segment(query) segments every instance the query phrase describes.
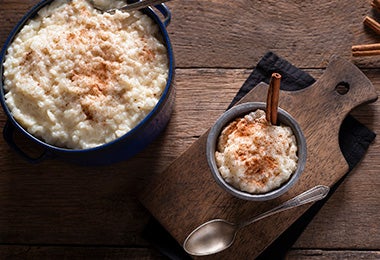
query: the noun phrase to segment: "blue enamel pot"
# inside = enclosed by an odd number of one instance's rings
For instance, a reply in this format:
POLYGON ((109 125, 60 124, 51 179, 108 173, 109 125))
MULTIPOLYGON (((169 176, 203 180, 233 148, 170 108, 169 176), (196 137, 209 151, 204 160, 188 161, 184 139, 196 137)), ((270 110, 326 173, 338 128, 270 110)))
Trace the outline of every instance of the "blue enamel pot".
MULTIPOLYGON (((148 7, 141 10, 152 19, 159 27, 162 37, 163 42, 167 49, 169 64, 169 72, 166 86, 160 99, 153 109, 138 125, 121 137, 113 141, 100 146, 88 149, 69 149, 51 145, 37 138, 25 130, 14 118, 11 112, 5 103, 4 78, 2 75, 0 93, 0 101, 4 111, 8 118, 3 130, 3 136, 8 145, 21 156, 31 163, 37 163, 50 158, 54 158, 83 165, 103 165, 117 162, 128 159, 140 152, 156 139, 165 128, 170 119, 175 98, 174 73, 174 59, 172 47, 166 27, 170 24, 171 18, 171 13, 165 4, 155 5, 155 8, 148 7), (28 142, 38 145, 38 154, 28 152, 23 146, 18 144, 16 134, 20 134, 25 136, 28 142), (156 12, 160 12, 160 17, 156 12)), ((6 53, 9 46, 17 34, 26 23, 36 15, 39 10, 54 1, 52 0, 43 0, 35 6, 23 17, 12 31, 6 41, 0 53, 0 72, 3 76, 3 65, 6 53)))

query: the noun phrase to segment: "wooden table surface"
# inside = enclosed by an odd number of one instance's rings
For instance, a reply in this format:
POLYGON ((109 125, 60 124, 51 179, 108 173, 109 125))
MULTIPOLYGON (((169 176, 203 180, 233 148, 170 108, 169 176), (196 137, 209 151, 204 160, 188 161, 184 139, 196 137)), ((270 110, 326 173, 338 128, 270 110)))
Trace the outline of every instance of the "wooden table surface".
MULTIPOLYGON (((137 191, 155 174, 162 171, 204 133, 225 109, 256 64, 267 51, 272 51, 319 79, 331 56, 337 54, 358 66, 380 92, 380 56, 355 58, 351 54, 351 45, 380 42, 380 37, 364 26, 362 22, 366 14, 380 20, 380 16, 372 10, 369 0, 338 1, 334 0, 307 1, 199 0, 173 0, 167 4, 172 12, 172 20, 168 30, 173 45, 176 63, 176 80, 177 95, 173 115, 167 128, 155 142, 133 159, 108 166, 96 167, 77 166, 54 160, 31 165, 14 153, 1 138, 0 147, 0 258, 12 257, 25 258, 59 258, 160 259, 164 257, 142 238, 142 232, 150 216, 136 198, 137 191)), ((380 259, 380 144, 378 137, 372 144, 360 164, 354 169, 312 221, 288 253, 288 259, 380 259)), ((7 36, 16 23, 38 0, 0 0, 0 42, 2 46, 7 36)), ((380 133, 380 102, 375 102, 355 109, 351 114, 375 132, 380 133)), ((0 112, 0 129, 4 127, 6 115, 0 112)))

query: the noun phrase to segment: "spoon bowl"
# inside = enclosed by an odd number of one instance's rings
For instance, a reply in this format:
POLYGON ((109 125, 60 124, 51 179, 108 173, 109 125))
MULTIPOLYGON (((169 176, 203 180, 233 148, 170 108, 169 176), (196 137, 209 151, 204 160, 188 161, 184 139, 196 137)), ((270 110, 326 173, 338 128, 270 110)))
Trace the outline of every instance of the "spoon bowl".
POLYGON ((194 230, 188 237, 184 244, 184 247, 187 252, 193 255, 207 255, 216 253, 222 251, 230 246, 234 242, 236 235, 238 227, 235 223, 229 222, 223 219, 214 219, 203 224, 194 230), (219 235, 223 233, 223 236, 219 235))
POLYGON ((272 209, 253 218, 239 223, 232 223, 223 219, 213 219, 199 226, 189 234, 183 244, 184 250, 188 253, 195 256, 202 256, 214 254, 222 251, 230 247, 233 243, 235 239, 237 231, 246 226, 264 218, 282 211, 320 200, 326 197, 329 191, 329 187, 321 185, 318 185, 272 209))

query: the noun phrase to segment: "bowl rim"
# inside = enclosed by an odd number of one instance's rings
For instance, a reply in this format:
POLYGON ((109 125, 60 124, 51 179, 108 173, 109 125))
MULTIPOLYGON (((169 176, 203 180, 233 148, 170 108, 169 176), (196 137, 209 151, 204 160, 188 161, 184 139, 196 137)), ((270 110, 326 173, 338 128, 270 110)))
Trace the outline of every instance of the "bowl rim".
POLYGON ((206 151, 207 161, 211 172, 216 182, 220 186, 226 191, 234 196, 244 200, 263 201, 273 199, 279 197, 291 188, 298 180, 305 167, 307 155, 307 145, 305 137, 299 124, 288 112, 281 108, 278 108, 278 120, 284 124, 292 128, 293 134, 295 135, 297 142, 298 152, 297 150, 298 158, 297 169, 286 182, 281 185, 280 187, 266 193, 254 194, 240 190, 227 183, 221 175, 216 164, 215 154, 216 148, 217 140, 223 128, 234 119, 249 113, 250 112, 259 109, 266 111, 266 103, 262 102, 247 102, 234 106, 222 114, 211 128, 208 135, 206 143, 206 151))

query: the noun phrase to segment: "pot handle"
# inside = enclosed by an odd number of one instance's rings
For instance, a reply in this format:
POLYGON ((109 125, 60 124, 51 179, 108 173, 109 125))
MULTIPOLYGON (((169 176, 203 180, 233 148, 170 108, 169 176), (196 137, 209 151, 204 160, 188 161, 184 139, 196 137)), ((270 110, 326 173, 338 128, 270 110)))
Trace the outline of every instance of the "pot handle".
POLYGON ((46 148, 45 149, 40 155, 34 158, 29 155, 25 152, 15 143, 14 139, 14 135, 15 129, 14 125, 7 120, 3 130, 3 136, 5 140, 11 148, 26 160, 31 163, 38 163, 46 159, 49 155, 49 154, 46 148))
POLYGON ((163 3, 160 4, 155 6, 154 6, 163 16, 164 20, 162 21, 165 26, 167 28, 171 21, 171 12, 167 6, 163 3))

